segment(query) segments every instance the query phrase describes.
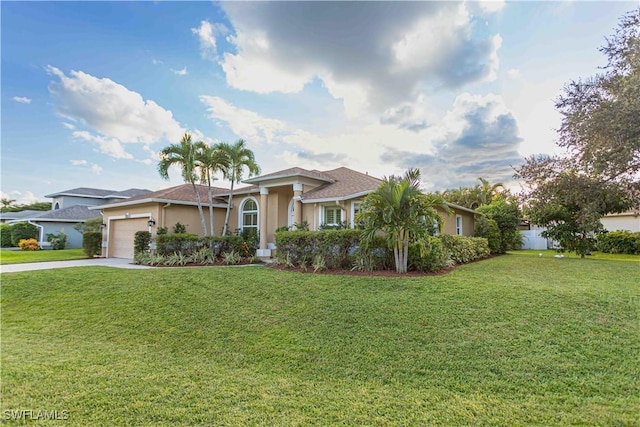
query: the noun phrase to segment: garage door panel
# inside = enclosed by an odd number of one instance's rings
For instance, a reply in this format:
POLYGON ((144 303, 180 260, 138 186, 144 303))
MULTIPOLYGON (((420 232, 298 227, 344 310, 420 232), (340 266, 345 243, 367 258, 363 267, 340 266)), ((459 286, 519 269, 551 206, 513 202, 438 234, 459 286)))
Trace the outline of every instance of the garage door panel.
POLYGON ((132 219, 123 219, 111 221, 111 225, 109 247, 109 257, 132 259, 134 254, 134 243, 135 233, 138 231, 148 231, 147 218, 134 218, 132 219))

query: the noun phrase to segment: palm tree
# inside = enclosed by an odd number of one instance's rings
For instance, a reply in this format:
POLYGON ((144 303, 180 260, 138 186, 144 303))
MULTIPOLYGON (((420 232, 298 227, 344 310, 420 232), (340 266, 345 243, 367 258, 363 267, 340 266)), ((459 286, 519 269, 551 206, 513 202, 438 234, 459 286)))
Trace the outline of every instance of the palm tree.
POLYGON ((255 160, 254 153, 246 146, 246 142, 242 139, 240 139, 233 144, 223 143, 219 143, 219 149, 226 155, 228 163, 224 171, 225 177, 231 181, 231 185, 229 195, 228 202, 223 231, 223 235, 227 235, 228 225, 232 203, 234 184, 238 183, 242 180, 245 167, 248 169, 248 177, 254 176, 260 173, 260 169, 255 160))
POLYGON ((430 229, 428 225, 436 222, 440 225, 442 220, 433 207, 437 205, 443 205, 444 201, 441 196, 423 194, 420 189, 420 181, 421 177, 419 169, 409 169, 403 177, 386 177, 376 191, 366 196, 363 202, 361 211, 358 216, 357 221, 363 221, 365 225, 364 239, 365 243, 373 238, 379 231, 383 231, 389 245, 393 249, 396 269, 396 273, 406 273, 408 266, 408 249, 409 243, 427 235, 430 229))
POLYGON ((497 183, 492 185, 489 181, 481 177, 477 178, 481 183, 481 185, 475 185, 478 189, 479 195, 479 199, 480 205, 486 205, 490 204, 494 196, 499 193, 497 190, 499 188, 506 189, 502 183, 497 183))
POLYGON ((198 142, 197 160, 199 164, 200 174, 200 182, 208 185, 209 218, 210 235, 214 236, 212 187, 211 185, 212 181, 216 179, 214 175, 218 172, 224 172, 229 166, 229 162, 225 152, 220 148, 220 144, 210 146, 203 142, 198 142))
POLYGON ((185 133, 179 144, 172 144, 164 148, 160 153, 160 161, 158 165, 158 171, 161 177, 166 180, 169 179, 169 167, 173 165, 178 165, 181 169, 181 174, 185 182, 192 184, 198 207, 204 236, 206 236, 207 232, 201 200, 199 192, 196 186, 196 181, 198 177, 197 173, 199 165, 197 159, 198 143, 194 144, 191 139, 191 134, 185 133))

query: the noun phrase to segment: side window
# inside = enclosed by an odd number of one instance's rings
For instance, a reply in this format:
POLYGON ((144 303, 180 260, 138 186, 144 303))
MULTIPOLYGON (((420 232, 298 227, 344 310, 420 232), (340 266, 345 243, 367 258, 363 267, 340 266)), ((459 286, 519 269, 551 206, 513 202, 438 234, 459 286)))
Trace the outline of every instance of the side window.
POLYGON ((324 209, 323 223, 328 226, 339 226, 342 222, 342 208, 335 206, 325 206, 324 209))
POLYGON ((458 215, 456 215, 456 233, 457 235, 461 235, 463 234, 462 221, 462 216, 458 215))

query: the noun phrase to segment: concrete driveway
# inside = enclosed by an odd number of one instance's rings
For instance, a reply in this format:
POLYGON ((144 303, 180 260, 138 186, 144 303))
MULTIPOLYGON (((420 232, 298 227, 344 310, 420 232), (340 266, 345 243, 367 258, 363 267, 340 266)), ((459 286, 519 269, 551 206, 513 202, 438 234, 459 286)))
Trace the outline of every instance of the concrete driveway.
POLYGON ((148 269, 153 267, 133 264, 131 259, 111 258, 94 258, 94 259, 63 261, 54 261, 34 263, 28 263, 4 265, 0 265, 0 273, 21 272, 26 271, 43 270, 59 268, 64 268, 90 266, 103 266, 130 269, 148 269))

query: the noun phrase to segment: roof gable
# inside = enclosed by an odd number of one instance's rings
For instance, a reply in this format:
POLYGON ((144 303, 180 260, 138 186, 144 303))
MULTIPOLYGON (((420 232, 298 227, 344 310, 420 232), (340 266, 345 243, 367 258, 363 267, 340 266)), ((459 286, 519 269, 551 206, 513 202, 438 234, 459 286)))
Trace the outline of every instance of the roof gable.
POLYGON ((344 167, 322 172, 324 174, 332 178, 333 182, 321 186, 303 194, 303 202, 309 202, 321 200, 342 199, 364 195, 376 190, 382 182, 381 179, 344 167))

